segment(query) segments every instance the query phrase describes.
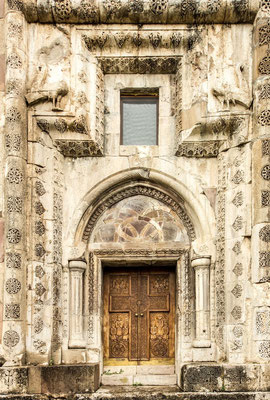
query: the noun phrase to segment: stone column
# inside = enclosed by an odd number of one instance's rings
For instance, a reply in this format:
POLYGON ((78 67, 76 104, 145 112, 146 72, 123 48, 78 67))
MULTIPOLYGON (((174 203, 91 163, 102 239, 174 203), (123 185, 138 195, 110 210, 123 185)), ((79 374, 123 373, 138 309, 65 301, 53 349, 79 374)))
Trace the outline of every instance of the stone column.
POLYGON ((86 262, 81 260, 74 260, 69 262, 70 276, 70 330, 69 347, 76 348, 80 348, 85 347, 85 340, 83 335, 84 331, 83 298, 83 289, 84 273, 86 269, 86 262))
POLYGON ((211 256, 205 256, 203 257, 199 257, 193 258, 191 265, 194 269, 195 275, 195 297, 196 301, 195 308, 196 322, 195 324, 196 336, 192 346, 196 347, 210 347, 210 270, 211 256))
POLYGON ((3 355, 7 361, 6 366, 19 365, 25 363, 26 290, 26 236, 27 232, 26 223, 26 169, 27 111, 24 97, 25 89, 27 62, 26 55, 27 39, 26 41, 27 27, 19 2, 6 2, 5 31, 6 70, 5 79, 5 178, 5 206, 4 210, 5 226, 5 254, 4 299, 3 338, 3 355))

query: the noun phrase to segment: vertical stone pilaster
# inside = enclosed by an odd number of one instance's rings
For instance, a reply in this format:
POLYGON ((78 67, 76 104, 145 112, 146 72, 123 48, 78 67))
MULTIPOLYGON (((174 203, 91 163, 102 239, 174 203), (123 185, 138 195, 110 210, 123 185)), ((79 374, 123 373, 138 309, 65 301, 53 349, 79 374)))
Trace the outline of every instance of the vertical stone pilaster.
POLYGON ((195 309, 195 339, 193 343, 193 347, 210 347, 210 269, 211 257, 197 257, 192 260, 191 265, 195 271, 195 300, 196 304, 195 309))
POLYGON ((253 289, 253 308, 251 314, 252 316, 250 324, 252 335, 250 339, 250 347, 252 350, 250 356, 252 361, 263 362, 269 362, 270 358, 270 343, 269 330, 267 326, 269 322, 270 298, 270 202, 270 82, 270 5, 268 1, 261 0, 261 8, 257 15, 254 25, 253 47, 254 57, 253 85, 254 95, 254 111, 253 134, 252 161, 253 172, 252 181, 252 204, 253 208, 252 219, 252 254, 253 252, 251 277, 253 289))
POLYGON ((3 343, 4 356, 7 361, 7 365, 19 365, 23 363, 25 358, 25 331, 26 309, 26 236, 27 232, 26 225, 26 170, 27 112, 24 98, 27 66, 26 53, 26 23, 22 12, 17 8, 16 3, 8 3, 6 14, 6 55, 6 75, 5 79, 6 95, 5 126, 5 141, 6 159, 5 174, 6 178, 5 193, 5 204, 4 213, 6 225, 5 240, 5 263, 4 296, 3 343))
POLYGON ((70 276, 70 328, 69 343, 69 347, 74 348, 80 348, 85 347, 84 330, 84 321, 83 298, 84 279, 84 275, 86 268, 86 262, 79 260, 73 260, 69 262, 70 276))

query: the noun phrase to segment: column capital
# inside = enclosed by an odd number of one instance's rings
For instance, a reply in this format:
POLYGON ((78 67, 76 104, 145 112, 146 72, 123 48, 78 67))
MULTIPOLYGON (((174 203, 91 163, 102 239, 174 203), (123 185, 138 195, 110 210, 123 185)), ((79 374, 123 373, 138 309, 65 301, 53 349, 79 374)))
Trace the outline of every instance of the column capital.
POLYGON ((191 266, 194 267, 209 267, 211 263, 211 257, 210 255, 208 256, 197 256, 193 258, 192 258, 191 262, 191 266))
POLYGON ((85 270, 87 265, 86 262, 87 261, 81 260, 69 260, 68 266, 70 270, 78 270, 83 271, 85 270))

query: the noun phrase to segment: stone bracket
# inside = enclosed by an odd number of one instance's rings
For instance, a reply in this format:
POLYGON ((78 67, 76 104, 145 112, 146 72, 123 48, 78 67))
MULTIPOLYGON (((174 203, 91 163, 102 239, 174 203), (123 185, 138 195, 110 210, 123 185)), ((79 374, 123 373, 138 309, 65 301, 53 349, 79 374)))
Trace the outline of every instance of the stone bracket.
POLYGON ((40 138, 40 132, 47 134, 52 138, 54 144, 57 148, 64 156, 76 158, 80 157, 103 156, 103 143, 99 140, 93 139, 89 131, 88 124, 86 118, 82 116, 77 117, 68 113, 63 113, 57 116, 47 113, 36 115, 32 113, 29 113, 29 141, 37 142, 40 138))

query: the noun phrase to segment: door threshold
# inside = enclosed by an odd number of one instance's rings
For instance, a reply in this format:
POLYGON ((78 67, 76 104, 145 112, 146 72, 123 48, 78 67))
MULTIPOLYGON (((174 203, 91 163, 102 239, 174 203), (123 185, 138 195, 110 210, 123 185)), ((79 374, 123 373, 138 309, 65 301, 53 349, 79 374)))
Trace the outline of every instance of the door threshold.
POLYGON ((111 386, 147 386, 167 386, 176 385, 177 381, 177 377, 175 373, 175 369, 174 365, 139 365, 135 366, 124 366, 104 367, 104 371, 102 375, 101 380, 102 385, 111 386))

